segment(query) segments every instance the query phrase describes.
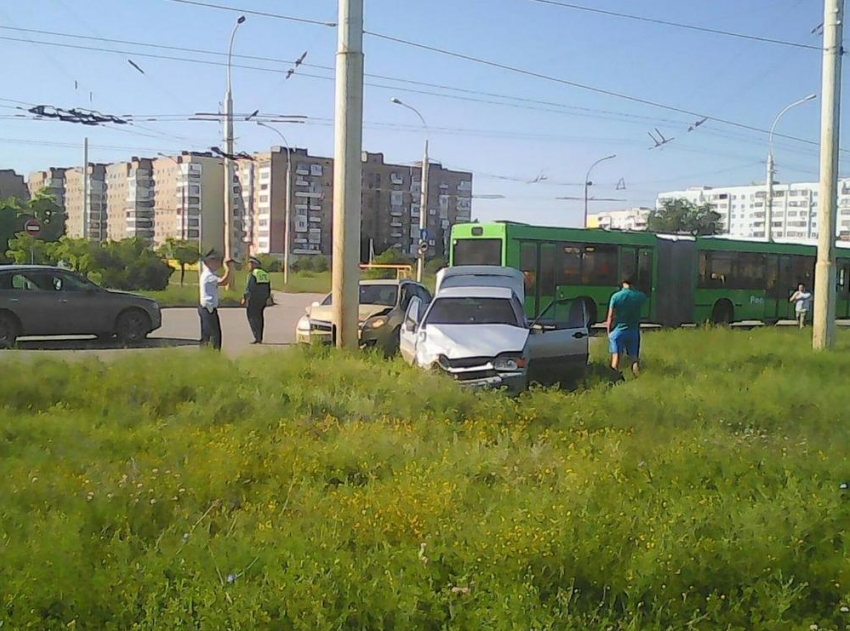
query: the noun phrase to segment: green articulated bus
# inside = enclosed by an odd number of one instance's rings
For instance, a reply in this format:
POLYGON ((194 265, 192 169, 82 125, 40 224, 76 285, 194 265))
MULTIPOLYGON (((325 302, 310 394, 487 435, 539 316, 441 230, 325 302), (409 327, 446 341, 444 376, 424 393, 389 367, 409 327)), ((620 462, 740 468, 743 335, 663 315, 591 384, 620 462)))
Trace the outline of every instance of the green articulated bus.
MULTIPOLYGON (((755 321, 770 323, 794 317, 789 298, 800 282, 813 288, 816 251, 815 245, 752 241, 714 237, 697 237, 591 229, 541 227, 508 222, 485 224, 459 224, 452 227, 450 265, 503 265, 519 269, 526 277, 526 307, 529 317, 535 317, 555 299, 569 298, 583 300, 591 324, 604 320, 609 299, 623 278, 630 277, 638 288, 648 296, 643 315, 646 322, 672 327, 688 323, 755 321)), ((839 244, 836 281, 838 294, 837 318, 850 316, 850 246, 839 244)))

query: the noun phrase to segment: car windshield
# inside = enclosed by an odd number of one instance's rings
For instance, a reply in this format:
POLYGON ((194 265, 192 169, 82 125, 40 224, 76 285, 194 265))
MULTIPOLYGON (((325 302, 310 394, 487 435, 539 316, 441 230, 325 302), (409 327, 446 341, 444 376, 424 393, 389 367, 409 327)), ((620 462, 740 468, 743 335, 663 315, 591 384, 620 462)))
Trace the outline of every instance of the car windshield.
MULTIPOLYGON (((361 284, 359 294, 359 304, 364 305, 375 305, 393 307, 397 304, 398 294, 398 285, 382 284, 361 284)), ((329 307, 332 303, 332 296, 330 293, 321 304, 329 307)))
POLYGON ((433 305, 427 319, 427 325, 453 325, 498 324, 514 326, 521 326, 514 304, 510 299, 500 298, 438 298, 433 305))

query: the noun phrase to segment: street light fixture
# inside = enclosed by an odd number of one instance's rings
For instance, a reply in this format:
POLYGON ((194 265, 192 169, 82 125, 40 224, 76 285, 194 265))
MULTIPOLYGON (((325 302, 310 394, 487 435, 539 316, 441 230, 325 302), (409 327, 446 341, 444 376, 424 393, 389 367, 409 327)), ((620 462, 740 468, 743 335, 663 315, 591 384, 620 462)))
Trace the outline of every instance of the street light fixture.
MULTIPOLYGON (((773 239, 772 233, 773 213, 773 188, 775 172, 773 153, 773 146, 775 130, 781 118, 790 110, 795 107, 817 98, 817 94, 811 94, 785 107, 776 117, 771 128, 769 136, 769 151, 767 163, 766 196, 765 204, 766 226, 766 237, 769 242, 773 239)), ((787 229, 787 216, 785 224, 787 229)))
POLYGON ((281 131, 272 126, 261 121, 255 121, 258 126, 268 129, 276 133, 281 139, 286 149, 286 163, 285 218, 284 245, 284 258, 283 265, 284 285, 288 285, 290 264, 291 198, 291 151, 290 146, 286 138, 281 131))
POLYGON ((424 156, 422 164, 420 206, 420 220, 419 224, 420 232, 420 238, 425 244, 420 243, 417 258, 417 281, 422 282, 424 274, 425 250, 427 247, 427 224, 429 197, 428 192, 430 163, 429 162, 429 138, 430 134, 428 126, 422 114, 415 108, 403 102, 395 96, 390 99, 392 104, 401 106, 412 111, 419 117, 425 132, 426 137, 424 148, 424 156))
POLYGON ((598 160, 591 165, 587 172, 584 182, 584 219, 582 227, 583 228, 587 227, 588 213, 588 198, 589 188, 592 184, 590 177, 592 170, 599 164, 605 161, 611 160, 616 158, 617 154, 613 154, 598 160))

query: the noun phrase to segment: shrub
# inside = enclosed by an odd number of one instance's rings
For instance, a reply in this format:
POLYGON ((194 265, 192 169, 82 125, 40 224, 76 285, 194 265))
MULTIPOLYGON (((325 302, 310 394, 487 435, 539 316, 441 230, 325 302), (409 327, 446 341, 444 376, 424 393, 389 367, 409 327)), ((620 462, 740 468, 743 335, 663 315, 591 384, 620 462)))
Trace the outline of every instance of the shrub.
POLYGON ((262 254, 257 257, 260 261, 263 268, 270 273, 280 272, 282 268, 282 262, 280 258, 276 256, 268 254, 262 254))

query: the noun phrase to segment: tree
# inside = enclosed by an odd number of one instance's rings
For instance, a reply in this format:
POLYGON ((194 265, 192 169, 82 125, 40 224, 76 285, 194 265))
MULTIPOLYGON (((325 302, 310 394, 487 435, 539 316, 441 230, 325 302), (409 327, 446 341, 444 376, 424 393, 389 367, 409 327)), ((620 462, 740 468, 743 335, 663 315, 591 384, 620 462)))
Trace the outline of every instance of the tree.
POLYGON ((0 200, 0 263, 7 263, 11 260, 6 254, 8 250, 13 249, 10 243, 21 232, 27 219, 34 218, 40 222, 41 226, 40 240, 48 242, 57 242, 65 232, 65 216, 61 208, 51 196, 42 191, 27 202, 23 203, 17 198, 12 197, 4 200, 0 200))
POLYGON ((29 201, 24 209, 24 214, 38 220, 42 226, 39 237, 42 241, 53 242, 58 241, 65 233, 65 214, 54 197, 48 194, 45 189, 36 193, 29 201))
POLYGON ((8 241, 8 249, 5 253, 6 257, 12 262, 16 264, 28 264, 33 263, 43 265, 52 265, 56 263, 55 252, 57 244, 34 238, 24 232, 19 232, 16 236, 8 241))
POLYGON ((200 251, 197 243, 192 241, 175 239, 170 236, 160 250, 160 253, 167 258, 174 260, 180 265, 180 286, 184 285, 186 266, 196 264, 200 258, 200 251))
POLYGON ((721 215, 715 211, 710 204, 697 205, 685 199, 662 200, 660 209, 654 211, 649 215, 647 224, 649 232, 674 233, 685 233, 693 235, 714 235, 723 233, 722 219, 721 215))
POLYGON ((58 263, 62 263, 68 266, 72 269, 86 276, 99 271, 97 256, 98 245, 83 239, 73 239, 64 235, 58 242, 53 245, 53 258, 58 263))

